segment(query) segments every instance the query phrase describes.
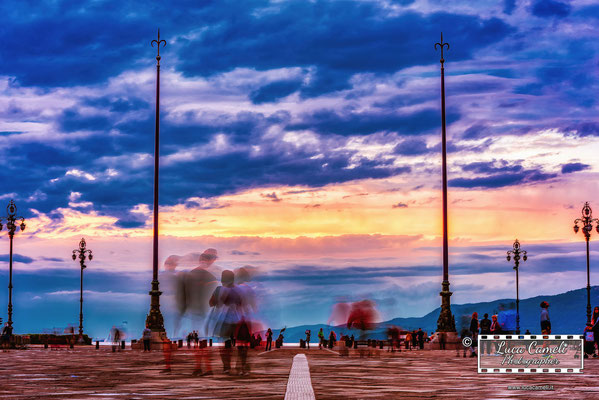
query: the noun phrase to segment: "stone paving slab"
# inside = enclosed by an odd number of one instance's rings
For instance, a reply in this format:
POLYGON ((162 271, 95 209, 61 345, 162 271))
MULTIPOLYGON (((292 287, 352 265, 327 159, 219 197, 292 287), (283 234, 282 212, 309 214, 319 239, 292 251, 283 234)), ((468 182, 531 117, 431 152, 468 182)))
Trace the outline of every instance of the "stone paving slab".
POLYGON ((477 359, 457 357, 455 351, 406 351, 395 353, 370 349, 371 357, 367 357, 368 350, 350 350, 347 358, 324 350, 287 348, 265 353, 261 350, 249 350, 250 376, 224 374, 217 349, 210 349, 214 376, 192 376, 195 362, 193 350, 184 349, 173 352, 173 365, 171 374, 160 373, 164 367, 162 354, 158 352, 149 354, 130 350, 114 353, 107 349, 84 348, 53 350, 36 349, 0 351, 0 399, 183 399, 284 399, 294 356, 302 353, 306 354, 312 385, 316 399, 550 399, 599 399, 599 359, 585 360, 584 374, 494 375, 477 374, 477 359), (555 391, 537 391, 509 390, 508 386, 548 385, 554 386, 555 391))

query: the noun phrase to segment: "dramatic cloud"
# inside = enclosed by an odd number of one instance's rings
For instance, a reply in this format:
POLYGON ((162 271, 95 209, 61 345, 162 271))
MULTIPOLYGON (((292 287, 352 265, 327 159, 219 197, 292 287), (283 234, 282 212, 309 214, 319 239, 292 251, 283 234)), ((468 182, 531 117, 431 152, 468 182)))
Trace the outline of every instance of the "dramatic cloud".
POLYGON ((591 166, 590 165, 577 162, 573 163, 563 164, 561 170, 562 174, 564 174, 576 172, 591 168, 591 166))

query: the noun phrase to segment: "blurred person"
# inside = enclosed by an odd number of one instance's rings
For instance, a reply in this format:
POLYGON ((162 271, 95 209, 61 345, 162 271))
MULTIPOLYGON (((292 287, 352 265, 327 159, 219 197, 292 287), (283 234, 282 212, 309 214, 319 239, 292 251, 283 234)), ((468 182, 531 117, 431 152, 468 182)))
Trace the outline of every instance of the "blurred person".
POLYGON ((144 352, 148 351, 150 353, 151 349, 150 343, 152 335, 148 325, 146 324, 144 331, 143 329, 142 337, 144 348, 144 352))
POLYGON ((472 317, 470 323, 470 330, 472 342, 472 344, 470 347, 471 353, 471 357, 476 357, 476 350, 478 343, 478 337, 479 325, 478 316, 477 312, 473 312, 472 317))
POLYGON ((349 316, 350 311, 351 307, 351 303, 345 302, 338 302, 333 305, 330 317, 327 321, 327 325, 335 326, 345 324, 349 316))
POLYGON ((497 315, 492 315, 492 322, 490 327, 490 331, 491 335, 497 335, 502 334, 502 330, 503 332, 501 325, 499 324, 497 315))
POLYGON ((419 345, 420 350, 424 349, 424 333, 420 327, 416 333, 419 345))
POLYGON ((305 341, 306 340, 307 349, 310 349, 310 342, 311 332, 308 328, 305 332, 306 337, 305 341))
POLYGON ((284 338, 283 333, 286 329, 286 327, 282 328, 284 329, 281 329, 278 337, 276 341, 276 348, 281 348, 283 345, 284 338))
MULTIPOLYGON (((379 318, 377 310, 375 308, 375 303, 371 300, 366 299, 351 304, 347 324, 348 329, 356 328, 360 330, 360 340, 366 340, 369 331, 371 331, 375 326, 376 322, 379 318)), ((372 355, 370 346, 368 349, 368 356, 372 355)), ((360 356, 364 357, 364 352, 360 351, 360 356)))
POLYGON ((333 349, 333 348, 335 345, 336 339, 336 335, 334 331, 332 329, 329 336, 329 341, 328 345, 329 349, 333 349))
POLYGON ((266 334, 266 346, 265 351, 270 351, 272 348, 272 339, 273 333, 270 327, 267 331, 266 334))
MULTIPOLYGON (((483 335, 490 335, 491 333, 490 329, 492 324, 491 320, 488 319, 488 315, 486 312, 483 319, 480 322, 480 334, 483 335)), ((482 347, 478 350, 483 354, 484 354, 486 349, 486 353, 489 354, 491 347, 491 341, 486 341, 484 342, 482 347)))
POLYGON ((548 335, 551 334, 551 324, 548 311, 549 306, 549 302, 544 301, 540 303, 541 310, 540 319, 541 330, 542 334, 548 335))
POLYGON ((260 333, 257 333, 256 340, 257 345, 259 348, 262 344, 262 338, 260 333))
MULTIPOLYGON (((462 342, 470 335, 470 331, 465 327, 461 330, 461 333, 460 338, 462 342)), ((468 348, 464 346, 462 346, 463 348, 463 358, 467 357, 466 356, 466 353, 468 348)), ((457 354, 459 358, 459 345, 457 348, 457 354)))
POLYGON ((183 316, 190 317, 192 325, 198 325, 203 326, 203 321, 210 309, 208 303, 210 296, 218 285, 215 273, 219 270, 214 264, 218 256, 217 249, 209 248, 199 255, 195 253, 183 257, 174 255, 168 257, 164 264, 164 279, 166 286, 166 294, 171 294, 175 304, 174 334, 178 334, 183 316), (189 271, 177 271, 176 268, 183 264, 187 266, 193 263, 198 266, 189 271))
POLYGON ((324 335, 323 328, 320 328, 319 333, 318 331, 319 345, 319 349, 322 349, 324 342, 324 335))
POLYGON ((0 339, 0 345, 5 346, 3 345, 10 344, 12 333, 12 327, 8 324, 10 323, 6 322, 3 328, 2 333, 0 339))
POLYGON ((593 357, 597 357, 599 354, 599 306, 595 306, 592 316, 591 323, 591 328, 593 332, 594 340, 594 344, 597 348, 597 352, 596 354, 594 350, 593 352, 593 357))
POLYGON ((590 354, 591 355, 595 356, 595 335, 593 329, 593 323, 587 323, 585 328, 583 332, 584 340, 584 358, 588 358, 590 354))
POLYGON ((415 329, 412 333, 412 347, 413 349, 417 349, 418 347, 418 337, 417 332, 415 329))
POLYGON ((119 351, 120 351, 121 331, 115 326, 113 326, 110 333, 110 338, 112 342, 112 351, 114 352, 118 350, 119 351))
POLYGON ((165 364, 165 368, 160 372, 163 373, 169 373, 173 370, 171 370, 171 366, 172 346, 170 340, 167 339, 165 335, 161 338, 162 340, 162 347, 165 364))
POLYGON ((202 340, 194 350, 195 358, 195 367, 192 376, 202 376, 213 375, 211 364, 211 354, 207 347, 207 340, 202 340))
POLYGON ((411 350, 412 340, 412 336, 411 332, 408 331, 406 334, 405 340, 405 344, 406 350, 411 350))
POLYGON ((401 351, 399 344, 399 328, 398 328, 394 326, 389 326, 387 329, 388 347, 387 351, 390 352, 394 352, 396 347, 400 350, 399 351, 400 353, 401 351))
POLYGON ((237 343, 238 358, 236 366, 237 373, 242 376, 249 375, 250 371, 250 364, 248 361, 248 348, 250 344, 251 338, 251 323, 243 318, 238 324, 236 328, 235 335, 237 343))
POLYGON ((230 374, 231 366, 231 349, 232 343, 231 338, 234 334, 236 328, 241 319, 241 307, 242 299, 234 284, 234 272, 229 270, 223 270, 221 277, 221 286, 217 286, 209 300, 209 304, 212 308, 208 321, 208 330, 212 335, 224 339, 224 346, 221 352, 221 359, 223 363, 223 371, 230 374))
MULTIPOLYGON (((498 321, 497 315, 493 314, 495 315, 492 315, 492 320, 490 328, 490 331, 491 335, 501 335, 503 332, 502 328, 498 321)), ((495 340, 494 344, 495 348, 495 352, 496 354, 498 348, 499 342, 495 340)))
POLYGON ((440 351, 441 350, 446 350, 446 333, 444 332, 438 332, 437 334, 439 338, 440 351))

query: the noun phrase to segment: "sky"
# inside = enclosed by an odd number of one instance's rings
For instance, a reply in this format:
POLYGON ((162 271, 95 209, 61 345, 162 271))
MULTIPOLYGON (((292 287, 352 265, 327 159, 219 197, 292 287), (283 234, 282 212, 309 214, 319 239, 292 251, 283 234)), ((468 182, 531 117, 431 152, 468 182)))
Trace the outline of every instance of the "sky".
MULTIPOLYGON (((260 289, 262 319, 274 326, 327 322, 334 302, 373 299, 383 319, 424 315, 439 306, 442 274, 440 54, 433 46, 442 37, 451 45, 445 54, 448 153, 450 276, 453 303, 465 303, 515 297, 515 275, 504 255, 517 237, 530 257, 520 268, 520 298, 554 294, 586 286, 584 238, 571 230, 586 200, 599 211, 599 121, 596 94, 599 89, 598 7, 592 0, 472 1, 383 0, 341 1, 249 0, 245 1, 56 1, 6 1, 0 7, 5 18, 0 45, 0 202, 14 200, 28 227, 15 235, 14 293, 16 332, 37 331, 78 323, 79 269, 69 256, 83 236, 95 256, 85 271, 85 324, 93 335, 101 336, 113 325, 127 321, 133 332, 140 329, 149 306, 151 272, 156 50, 149 45, 159 32, 168 45, 161 49, 160 265, 169 255, 183 256, 178 272, 194 268, 203 249, 217 248, 221 270, 250 265, 258 269, 254 284, 260 289)), ((0 240, 0 280, 8 281, 8 238, 3 230, 0 240)), ((163 302, 168 331, 172 329, 172 293, 165 282, 163 302)), ((591 237, 591 284, 596 284, 596 262, 599 252, 591 237)), ((0 309, 6 309, 7 290, 0 291, 0 309)))

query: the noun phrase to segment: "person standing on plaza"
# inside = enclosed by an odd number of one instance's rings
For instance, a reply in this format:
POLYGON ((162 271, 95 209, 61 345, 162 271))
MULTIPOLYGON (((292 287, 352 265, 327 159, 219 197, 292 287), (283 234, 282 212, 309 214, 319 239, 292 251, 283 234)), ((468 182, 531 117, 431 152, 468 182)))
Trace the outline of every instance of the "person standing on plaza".
POLYGON ((471 351, 471 357, 476 357, 476 349, 478 344, 478 340, 479 324, 477 311, 472 314, 472 318, 470 324, 470 330, 471 334, 472 344, 470 347, 471 351))
POLYGON ((411 332, 407 332, 406 335, 405 342, 406 350, 411 350, 412 339, 412 335, 411 332))
POLYGON ((420 327, 416 333, 420 349, 424 349, 424 333, 420 327))
POLYGON ((502 328, 498 321, 498 319, 497 315, 492 315, 492 322, 490 328, 490 333, 493 335, 497 335, 502 333, 502 328))
POLYGON ((307 349, 310 349, 310 344, 311 330, 307 329, 305 332, 306 337, 306 341, 307 349))
POLYGON ((232 343, 230 339, 233 335, 241 317, 240 311, 242 302, 241 297, 234 283, 234 272, 229 270, 223 270, 221 278, 221 285, 216 288, 209 300, 209 304, 212 308, 210 316, 208 320, 210 327, 209 332, 223 339, 224 345, 221 351, 221 358, 223 365, 223 371, 230 374, 231 364, 232 343))
POLYGON ((413 349, 417 349, 417 345, 418 341, 417 331, 415 329, 412 333, 412 347, 413 349))
POLYGON ((551 334, 551 324, 548 311, 549 306, 549 302, 544 301, 540 303, 541 310, 540 319, 541 330, 542 334, 548 335, 551 334))
POLYGON ((322 348, 324 341, 324 335, 323 328, 320 328, 319 333, 318 331, 319 345, 319 349, 323 349, 322 348))
POLYGON ((4 343, 6 343, 10 344, 12 333, 12 328, 7 321, 2 331, 0 344, 4 345, 4 343))
POLYGON ((592 323, 587 323, 585 328, 583 332, 584 340, 584 358, 588 358, 590 354, 591 355, 595 356, 595 335, 593 331, 593 327, 592 323))
MULTIPOLYGON (((483 319, 480 322, 480 334, 483 335, 490 335, 491 333, 490 329, 491 325, 491 321, 488 319, 488 315, 486 312, 483 319)), ((484 346, 479 349, 480 350, 482 355, 483 354, 486 347, 486 353, 489 354, 490 350, 490 341, 486 341, 484 346)))
MULTIPOLYGON (((462 342, 463 343, 466 338, 469 337, 470 333, 469 329, 468 329, 464 327, 461 332, 460 338, 462 342)), ((466 357, 466 353, 468 348, 464 346, 462 346, 463 348, 463 355, 464 359, 466 357)), ((459 347, 457 347, 457 355, 459 358, 459 347)))
POLYGON ((271 329, 269 327, 266 333, 266 346, 265 351, 270 351, 272 347, 272 339, 273 333, 271 329))
POLYGON ((594 339, 594 344, 597 348, 597 352, 596 354, 594 350, 593 352, 593 357, 597 357, 597 354, 599 354, 599 307, 596 306, 594 309, 591 322, 594 339))
POLYGON ((142 338, 144 347, 144 352, 148 351, 149 353, 151 350, 150 344, 151 338, 151 331, 148 326, 147 324, 142 334, 142 338))
POLYGON ((329 341, 328 345, 329 349, 332 349, 334 347, 336 339, 336 335, 334 331, 331 330, 329 337, 329 341))
POLYGON ((438 332, 437 334, 439 342, 440 350, 446 350, 446 333, 444 332, 438 332))

